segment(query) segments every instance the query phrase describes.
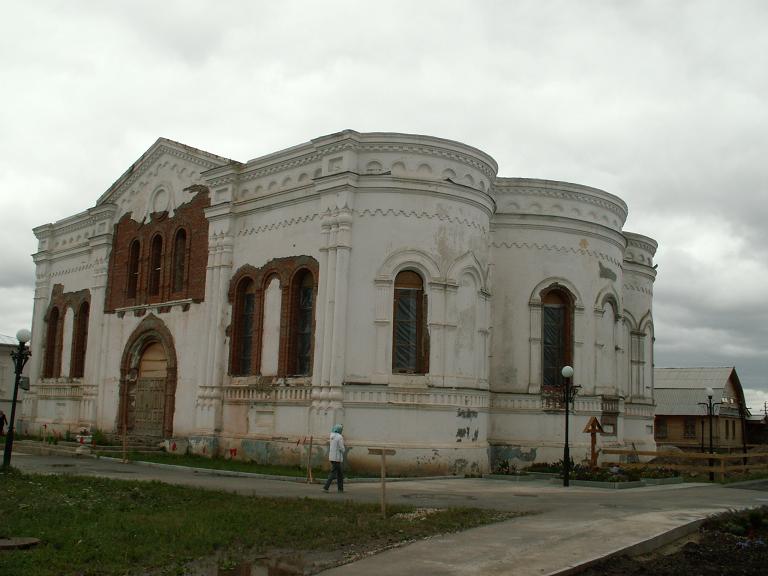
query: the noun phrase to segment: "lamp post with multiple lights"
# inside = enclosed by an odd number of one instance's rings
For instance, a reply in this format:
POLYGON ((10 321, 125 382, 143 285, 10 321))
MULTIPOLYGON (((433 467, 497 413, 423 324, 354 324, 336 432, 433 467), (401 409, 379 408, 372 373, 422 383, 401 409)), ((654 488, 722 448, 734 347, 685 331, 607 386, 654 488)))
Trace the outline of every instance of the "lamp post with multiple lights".
POLYGON ((15 379, 8 433, 6 437, 3 460, 3 468, 7 468, 10 466, 14 435, 15 414, 20 382, 23 369, 32 354, 27 344, 31 338, 31 334, 29 330, 23 329, 17 332, 16 337, 18 341, 18 347, 11 352, 11 356, 13 360, 15 373, 15 379))

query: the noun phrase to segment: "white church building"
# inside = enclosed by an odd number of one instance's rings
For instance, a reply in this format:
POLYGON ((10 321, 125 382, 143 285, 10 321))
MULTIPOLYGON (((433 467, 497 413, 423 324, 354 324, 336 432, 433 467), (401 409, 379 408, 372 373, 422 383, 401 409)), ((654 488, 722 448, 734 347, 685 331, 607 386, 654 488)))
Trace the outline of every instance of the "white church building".
POLYGON ((74 431, 85 428, 161 441, 174 448, 265 462, 298 463, 304 453, 303 437, 325 442, 332 424, 343 423, 350 467, 360 470, 379 466, 367 447, 395 448, 388 467, 405 474, 482 473, 504 460, 518 465, 561 458, 564 435, 562 366, 573 365, 577 391, 571 421, 572 456, 578 461, 588 450, 589 436, 581 432, 590 416, 598 417, 603 429, 600 445, 653 449, 653 296, 655 240, 623 230, 628 208, 620 198, 592 187, 555 181, 500 177, 493 157, 469 145, 430 136, 345 130, 242 163, 160 138, 86 211, 38 228, 30 391, 24 397, 20 428, 34 434, 42 427, 74 431))

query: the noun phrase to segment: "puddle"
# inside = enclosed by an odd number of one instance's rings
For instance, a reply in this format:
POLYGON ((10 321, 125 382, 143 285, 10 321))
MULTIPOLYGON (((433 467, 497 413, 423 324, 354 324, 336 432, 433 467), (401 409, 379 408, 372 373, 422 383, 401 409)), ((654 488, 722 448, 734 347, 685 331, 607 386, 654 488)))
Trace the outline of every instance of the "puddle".
POLYGON ((420 493, 413 493, 409 494, 403 494, 403 498, 413 499, 438 500, 476 500, 476 497, 467 495, 455 494, 420 493))
POLYGON ((226 555, 220 554, 193 562, 184 567, 184 574, 188 576, 300 576, 311 575, 344 562, 343 555, 337 551, 333 552, 308 551, 298 552, 275 550, 268 553, 256 553, 246 554, 237 561, 230 560, 226 555))
POLYGON ((215 573, 216 576, 269 576, 268 568, 264 566, 255 565, 251 563, 244 563, 232 568, 225 568, 219 567, 215 573))

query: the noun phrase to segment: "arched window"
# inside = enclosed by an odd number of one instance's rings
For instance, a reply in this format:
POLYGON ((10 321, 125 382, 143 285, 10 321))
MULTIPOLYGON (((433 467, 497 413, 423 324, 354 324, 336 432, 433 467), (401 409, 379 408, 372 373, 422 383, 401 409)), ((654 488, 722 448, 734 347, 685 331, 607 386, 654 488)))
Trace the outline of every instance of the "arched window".
POLYGON ((232 341, 232 356, 231 371, 233 375, 247 375, 252 372, 255 317, 255 303, 256 295, 254 282, 249 278, 245 278, 240 283, 237 289, 233 318, 234 330, 232 341))
POLYGON ((547 291, 542 298, 542 381, 543 387, 551 388, 563 385, 561 371, 563 366, 572 364, 572 326, 573 306, 570 294, 558 288, 547 291))
POLYGON ((172 285, 172 291, 175 293, 182 292, 185 284, 186 239, 186 231, 183 229, 179 229, 174 240, 173 265, 172 276, 173 280, 172 285))
POLYGON ((131 244, 129 252, 128 277, 127 282, 127 298, 136 298, 137 294, 139 274, 140 250, 140 244, 138 240, 134 240, 131 244))
POLYGON ((162 237, 158 234, 152 239, 150 255, 150 270, 149 293, 150 296, 155 296, 160 294, 160 285, 162 269, 162 237))
POLYGON ((49 313, 47 324, 46 346, 43 375, 46 378, 53 378, 59 376, 58 371, 61 363, 57 361, 59 340, 58 336, 59 330, 59 309, 55 307, 49 313))
POLYGON ((292 334, 290 349, 291 353, 289 369, 289 373, 296 375, 310 375, 312 368, 312 340, 314 313, 314 284, 312 275, 308 270, 304 270, 295 277, 292 286, 292 309, 291 318, 293 319, 292 334))
POLYGON ((74 340, 72 352, 70 375, 75 378, 81 378, 84 374, 85 359, 87 343, 89 315, 89 302, 83 302, 78 311, 75 320, 75 327, 74 340))
POLYGON ((400 272, 396 277, 394 291, 393 334, 393 349, 392 360, 393 372, 402 373, 426 373, 428 369, 428 360, 426 320, 426 296, 424 292, 422 277, 416 272, 408 270, 400 272))

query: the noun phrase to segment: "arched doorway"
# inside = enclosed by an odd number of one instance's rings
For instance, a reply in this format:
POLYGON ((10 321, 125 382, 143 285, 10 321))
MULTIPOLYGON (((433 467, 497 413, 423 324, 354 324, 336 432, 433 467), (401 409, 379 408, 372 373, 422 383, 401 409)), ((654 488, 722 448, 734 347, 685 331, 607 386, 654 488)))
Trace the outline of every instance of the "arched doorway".
POLYGON ((173 421, 175 406, 176 376, 176 355, 172 337, 164 323, 154 316, 149 316, 136 329, 129 339, 124 352, 121 370, 121 386, 119 418, 117 429, 119 433, 126 431, 128 435, 138 438, 151 439, 161 439, 171 437, 173 433, 173 421))
POLYGON ((167 358, 161 342, 152 342, 145 347, 139 359, 136 385, 133 389, 133 398, 129 398, 129 406, 133 407, 134 415, 133 433, 138 436, 163 438, 163 432, 165 396, 165 389, 167 374, 167 358))

